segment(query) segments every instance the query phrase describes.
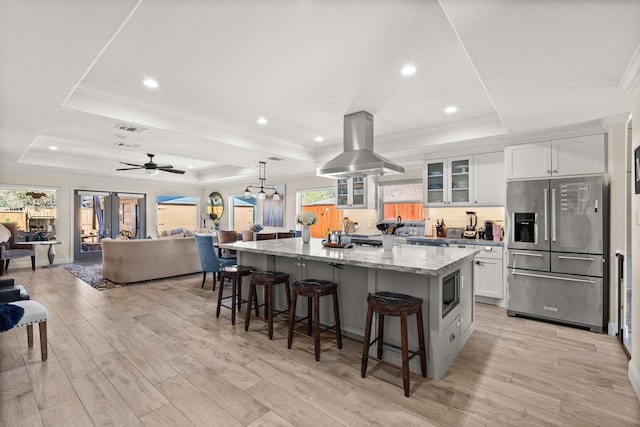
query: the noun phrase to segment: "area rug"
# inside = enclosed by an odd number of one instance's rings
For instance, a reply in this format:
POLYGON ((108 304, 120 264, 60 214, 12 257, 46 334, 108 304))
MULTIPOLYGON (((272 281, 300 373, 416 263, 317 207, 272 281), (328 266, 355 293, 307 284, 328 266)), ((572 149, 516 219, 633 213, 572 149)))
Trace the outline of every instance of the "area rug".
POLYGON ((62 267, 83 281, 96 289, 101 290, 118 287, 118 285, 103 278, 102 271, 102 263, 99 261, 92 261, 90 262, 82 262, 63 265, 62 267))

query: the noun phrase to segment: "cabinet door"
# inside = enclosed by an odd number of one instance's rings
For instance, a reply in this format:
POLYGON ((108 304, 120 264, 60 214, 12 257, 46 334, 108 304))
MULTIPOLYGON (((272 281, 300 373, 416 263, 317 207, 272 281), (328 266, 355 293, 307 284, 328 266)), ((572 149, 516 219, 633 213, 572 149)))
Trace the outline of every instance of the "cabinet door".
POLYGON ((428 161, 424 170, 424 174, 423 183, 425 195, 424 196, 424 206, 444 206, 448 201, 448 195, 446 190, 448 184, 447 179, 446 166, 447 164, 445 159, 437 160, 428 161))
POLYGON ((351 195, 351 208, 363 208, 367 207, 366 202, 367 198, 366 197, 367 190, 366 185, 366 181, 364 177, 352 177, 351 180, 350 197, 351 195))
POLYGON ((447 161, 449 182, 449 186, 448 190, 449 194, 449 205, 467 205, 471 204, 473 191, 472 168, 472 157, 465 157, 463 158, 452 158, 447 161))
POLYGON ((475 294, 481 296, 489 297, 499 299, 503 298, 503 282, 502 259, 476 257, 473 265, 475 285, 475 294))
POLYGON ((493 152, 474 155, 473 173, 474 205, 485 206, 504 206, 506 190, 504 170, 504 152, 493 152))
POLYGON ((349 203, 349 195, 350 191, 349 184, 349 179, 345 178, 338 178, 336 185, 336 207, 348 207, 349 203))
POLYGON ((546 177, 551 175, 551 141, 540 142, 528 144, 509 146, 505 148, 505 171, 506 179, 515 179, 541 177, 546 177))
POLYGON ((558 176, 605 173, 606 169, 605 148, 605 139, 603 134, 592 135, 555 140, 551 142, 552 156, 552 175, 558 176))

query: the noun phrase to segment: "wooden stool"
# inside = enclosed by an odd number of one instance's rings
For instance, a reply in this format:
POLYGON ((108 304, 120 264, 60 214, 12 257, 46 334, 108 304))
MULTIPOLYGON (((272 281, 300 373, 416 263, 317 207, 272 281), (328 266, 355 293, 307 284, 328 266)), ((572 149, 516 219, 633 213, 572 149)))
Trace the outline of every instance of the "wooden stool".
MULTIPOLYGON (((242 300, 241 295, 242 283, 241 281, 242 277, 250 276, 250 275, 255 269, 252 267, 246 266, 234 265, 232 266, 224 266, 220 268, 220 285, 216 313, 216 318, 219 318, 220 312, 222 306, 231 309, 232 313, 232 325, 235 325, 236 315, 236 305, 238 310, 241 310, 241 304, 248 301, 242 300), (225 277, 231 279, 232 283, 231 305, 222 304, 222 300, 230 297, 223 297, 224 281, 225 277)), ((256 308, 257 306, 257 294, 256 296, 256 308)))
POLYGON ((294 330, 295 323, 307 320, 307 332, 306 336, 312 336, 312 322, 313 324, 313 335, 315 346, 315 360, 320 361, 320 332, 334 329, 336 333, 337 345, 340 350, 342 347, 342 339, 337 292, 337 284, 333 282, 325 280, 308 279, 294 282, 294 298, 291 305, 288 338, 288 348, 291 349, 294 332, 299 334, 304 335, 294 330), (320 329, 319 312, 319 301, 321 296, 333 295, 334 322, 333 326, 320 329), (297 296, 307 297, 307 316, 297 321, 295 319, 297 296))
POLYGON ((249 306, 246 313, 245 324, 245 331, 248 331, 251 316, 252 302, 255 302, 256 315, 258 316, 258 307, 265 306, 265 313, 264 317, 268 324, 268 335, 271 340, 273 336, 273 319, 275 315, 287 312, 291 306, 291 298, 289 280, 289 275, 281 272, 265 271, 263 272, 255 272, 251 274, 250 286, 248 298, 249 306), (284 283, 286 288, 287 309, 282 311, 274 312, 273 305, 273 286, 284 283), (257 304, 256 285, 264 285, 264 303, 260 305, 257 304))
POLYGON ((419 353, 420 357, 422 376, 426 378, 426 358, 422 312, 422 300, 408 295, 390 292, 379 292, 368 296, 367 300, 368 304, 367 318, 365 328, 365 334, 363 342, 363 350, 361 368, 361 375, 363 379, 366 375, 367 365, 369 357, 379 362, 402 370, 404 391, 405 396, 409 398, 409 386, 410 382, 409 361, 419 353), (400 316, 401 322, 402 367, 383 360, 382 361, 384 317, 385 315, 400 316), (416 314, 419 345, 419 349, 409 356, 407 326, 407 315, 416 314), (374 310, 378 315, 378 335, 375 340, 370 341, 372 318, 374 310), (369 356, 369 349, 377 340, 377 357, 369 356))

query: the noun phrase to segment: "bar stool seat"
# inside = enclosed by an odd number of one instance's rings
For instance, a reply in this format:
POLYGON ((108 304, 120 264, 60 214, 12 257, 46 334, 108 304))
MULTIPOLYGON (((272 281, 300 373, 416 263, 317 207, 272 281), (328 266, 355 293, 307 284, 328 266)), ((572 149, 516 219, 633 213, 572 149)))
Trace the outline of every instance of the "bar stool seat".
POLYGON ((372 359, 376 361, 402 370, 404 392, 405 396, 409 397, 410 382, 409 361, 417 355, 420 355, 421 370, 422 376, 426 378, 426 357, 422 311, 422 300, 413 296, 390 292, 380 292, 368 296, 367 300, 368 304, 361 368, 361 377, 365 378, 367 369, 368 359, 372 359), (401 325, 402 367, 382 359, 383 347, 384 319, 385 315, 401 317, 401 325), (410 354, 408 347, 407 316, 416 314, 419 348, 410 354), (372 317, 374 312, 378 314, 378 337, 370 342, 372 317), (377 357, 369 355, 369 348, 377 341, 377 357))
POLYGON ((326 280, 308 279, 306 280, 299 280, 294 282, 294 292, 295 296, 292 302, 290 313, 288 339, 288 348, 291 349, 294 333, 314 338, 315 356, 316 361, 320 361, 320 333, 331 329, 335 330, 338 349, 342 349, 342 340, 337 293, 337 284, 326 280), (333 296, 334 325, 320 329, 319 311, 319 303, 320 297, 329 295, 333 296), (296 309, 297 296, 307 297, 307 316, 296 321, 295 317, 296 309), (295 330, 295 324, 307 320, 307 331, 306 335, 295 330), (313 327, 313 336, 312 333, 312 325, 313 327))
MULTIPOLYGON (((248 301, 242 299, 242 277, 250 276, 255 269, 249 266, 236 265, 220 267, 220 285, 216 313, 216 319, 220 316, 221 307, 229 308, 232 312, 232 325, 235 325, 236 315, 236 305, 238 310, 241 310, 241 304, 248 301), (232 283, 232 292, 230 297, 223 297, 224 283, 225 278, 229 278, 232 283), (221 302, 223 299, 227 299, 231 297, 231 305, 227 305, 221 302)), ((257 305, 257 294, 256 296, 256 307, 257 305)))
POLYGON ((271 271, 263 271, 259 272, 253 272, 251 275, 250 285, 248 298, 249 306, 246 312, 245 323, 245 331, 248 331, 251 315, 252 303, 255 303, 256 316, 259 316, 258 308, 264 305, 265 309, 264 319, 268 322, 268 333, 269 339, 273 339, 273 319, 275 315, 289 312, 291 305, 291 295, 290 290, 289 275, 286 273, 271 271), (278 284, 284 284, 287 303, 287 309, 274 312, 273 287, 278 284), (258 305, 256 290, 257 285, 264 285, 264 300, 263 304, 258 305))

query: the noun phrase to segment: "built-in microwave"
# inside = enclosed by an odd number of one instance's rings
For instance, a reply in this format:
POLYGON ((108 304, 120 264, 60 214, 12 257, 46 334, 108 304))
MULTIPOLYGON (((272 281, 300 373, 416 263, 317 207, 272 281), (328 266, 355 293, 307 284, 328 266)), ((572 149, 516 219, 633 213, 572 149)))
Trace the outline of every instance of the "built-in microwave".
POLYGON ((460 303, 460 271, 456 269, 456 271, 444 277, 441 284, 442 288, 442 318, 443 318, 460 303))

